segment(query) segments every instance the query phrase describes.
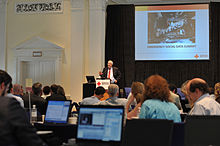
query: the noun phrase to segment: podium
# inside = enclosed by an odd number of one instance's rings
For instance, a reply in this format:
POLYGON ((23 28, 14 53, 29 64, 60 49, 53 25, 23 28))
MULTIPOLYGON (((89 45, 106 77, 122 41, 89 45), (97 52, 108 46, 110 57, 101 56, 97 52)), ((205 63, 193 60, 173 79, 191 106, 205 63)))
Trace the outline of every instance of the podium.
POLYGON ((96 88, 100 86, 101 86, 106 90, 107 90, 109 85, 110 85, 110 79, 106 79, 98 78, 96 80, 96 88))
POLYGON ((94 94, 95 87, 96 88, 98 87, 101 86, 107 90, 109 85, 110 85, 110 79, 104 79, 98 78, 97 77, 96 82, 87 83, 83 83, 83 99, 87 97, 93 96, 94 94))

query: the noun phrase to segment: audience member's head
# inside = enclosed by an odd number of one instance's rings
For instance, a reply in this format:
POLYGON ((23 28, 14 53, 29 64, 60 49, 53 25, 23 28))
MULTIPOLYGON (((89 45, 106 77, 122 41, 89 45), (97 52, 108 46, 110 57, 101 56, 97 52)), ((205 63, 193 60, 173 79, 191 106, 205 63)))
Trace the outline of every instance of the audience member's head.
POLYGON ((169 97, 170 95, 170 91, 168 87, 168 83, 167 83, 166 79, 165 79, 159 75, 153 75, 151 76, 146 79, 144 83, 145 87, 145 91, 144 95, 145 99, 158 99, 162 101, 166 101, 166 102, 170 101, 169 97))
POLYGON ((135 99, 136 99, 137 103, 142 102, 143 102, 143 98, 144 88, 144 84, 140 82, 133 82, 131 86, 131 92, 135 99))
POLYGON ((107 66, 108 64, 108 68, 111 68, 113 65, 113 61, 111 60, 109 60, 107 66))
POLYGON ((12 81, 12 79, 10 75, 6 72, 2 70, 0 70, 0 96, 5 96, 6 93, 7 95, 8 89, 12 81))
POLYGON ((119 88, 118 85, 114 84, 110 84, 108 87, 108 93, 110 97, 114 97, 118 96, 119 92, 119 88))
POLYGON ((44 95, 49 95, 50 94, 50 90, 51 90, 49 86, 45 86, 44 85, 43 90, 44 95))
POLYGON ((94 91, 94 96, 95 96, 99 99, 103 98, 104 92, 105 94, 105 89, 101 86, 97 87, 94 91))
POLYGON ((175 84, 169 84, 169 90, 174 93, 177 94, 177 88, 175 84))
POLYGON ((13 92, 12 92, 14 95, 23 96, 23 89, 21 85, 19 84, 14 84, 13 87, 13 92))
POLYGON ((186 87, 187 91, 187 94, 190 102, 191 101, 193 103, 195 103, 196 100, 204 94, 209 93, 209 87, 207 83, 203 79, 199 78, 195 78, 191 80, 187 83, 186 87))
POLYGON ((187 98, 187 91, 186 86, 190 80, 186 80, 181 86, 181 91, 187 98))
POLYGON ((58 94, 57 93, 58 86, 56 84, 52 84, 50 88, 51 88, 51 92, 54 94, 58 94))
POLYGON ((33 94, 38 95, 36 96, 41 96, 42 92, 42 84, 38 82, 36 83, 34 83, 32 87, 32 90, 33 94))
POLYGON ((58 85, 57 84, 58 89, 57 87, 57 94, 64 96, 65 96, 65 92, 62 86, 58 85))
POLYGON ((216 97, 219 97, 220 95, 220 82, 219 82, 215 84, 214 89, 214 93, 216 97))

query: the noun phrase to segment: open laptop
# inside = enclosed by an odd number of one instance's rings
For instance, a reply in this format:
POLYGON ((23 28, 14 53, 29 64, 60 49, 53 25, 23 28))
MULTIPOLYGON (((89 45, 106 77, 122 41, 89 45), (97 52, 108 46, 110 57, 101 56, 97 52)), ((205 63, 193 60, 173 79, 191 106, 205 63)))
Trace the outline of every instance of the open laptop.
POLYGON ((52 123, 54 124, 59 123, 66 124, 68 121, 68 117, 70 110, 71 105, 71 101, 69 100, 65 101, 48 101, 48 104, 46 113, 44 121, 44 123, 52 123))
POLYGON ((86 76, 87 82, 90 83, 95 83, 95 77, 93 76, 86 76))
POLYGON ((111 145, 120 145, 122 140, 123 123, 124 115, 124 107, 122 106, 115 106, 95 105, 81 105, 79 111, 77 129, 77 134, 76 139, 77 145, 88 145, 86 146, 93 145, 99 145, 97 146, 104 145, 106 146, 111 145))

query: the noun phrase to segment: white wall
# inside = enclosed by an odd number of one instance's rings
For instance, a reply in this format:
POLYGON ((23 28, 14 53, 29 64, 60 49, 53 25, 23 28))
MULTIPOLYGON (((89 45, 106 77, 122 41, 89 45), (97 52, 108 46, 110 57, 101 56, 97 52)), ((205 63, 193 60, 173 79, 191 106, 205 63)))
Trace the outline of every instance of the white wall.
POLYGON ((7 70, 14 80, 16 75, 16 67, 14 50, 11 48, 15 48, 19 44, 29 39, 34 36, 39 36, 64 48, 64 55, 63 62, 61 68, 62 71, 61 76, 61 80, 60 84, 64 87, 66 94, 72 96, 70 97, 77 101, 80 101, 82 96, 82 85, 85 80, 85 75, 90 74, 97 76, 99 71, 104 65, 104 53, 105 19, 105 0, 64 0, 64 9, 63 13, 59 13, 37 14, 15 14, 14 7, 15 3, 18 2, 31 1, 29 0, 11 0, 8 2, 7 13, 7 31, 6 35, 7 61, 7 70), (82 11, 78 14, 73 12, 73 3, 77 4, 83 1, 84 3, 82 7, 82 11), (93 6, 93 10, 91 13, 91 6, 93 6))

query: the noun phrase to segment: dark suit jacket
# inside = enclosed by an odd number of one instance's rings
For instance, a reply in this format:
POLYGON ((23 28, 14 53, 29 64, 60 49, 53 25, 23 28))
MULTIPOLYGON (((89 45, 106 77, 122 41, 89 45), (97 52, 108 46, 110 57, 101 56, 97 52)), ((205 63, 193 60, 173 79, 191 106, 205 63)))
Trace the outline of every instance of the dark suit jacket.
MULTIPOLYGON (((45 115, 46 111, 46 103, 45 99, 44 99, 41 97, 34 94, 30 94, 31 102, 31 107, 33 107, 33 105, 36 105, 36 107, 38 111, 41 115, 45 115)), ((28 94, 25 94, 23 97, 24 102, 24 106, 25 108, 29 108, 29 98, 28 94)))
POLYGON ((25 146, 40 146, 44 145, 43 141, 38 137, 34 128, 29 122, 25 111, 15 99, 6 97, 0 97, 0 130, 0 145, 3 146, 16 146, 20 145, 25 146))
MULTIPOLYGON (((113 67, 113 74, 114 78, 118 81, 116 82, 120 82, 121 74, 121 73, 117 67, 113 67)), ((105 67, 102 72, 103 74, 100 76, 103 78, 107 78, 108 72, 108 67, 105 67)))
POLYGON ((66 99, 66 97, 62 95, 56 94, 51 94, 53 95, 49 96, 46 98, 47 102, 50 100, 57 101, 65 101, 66 99))

